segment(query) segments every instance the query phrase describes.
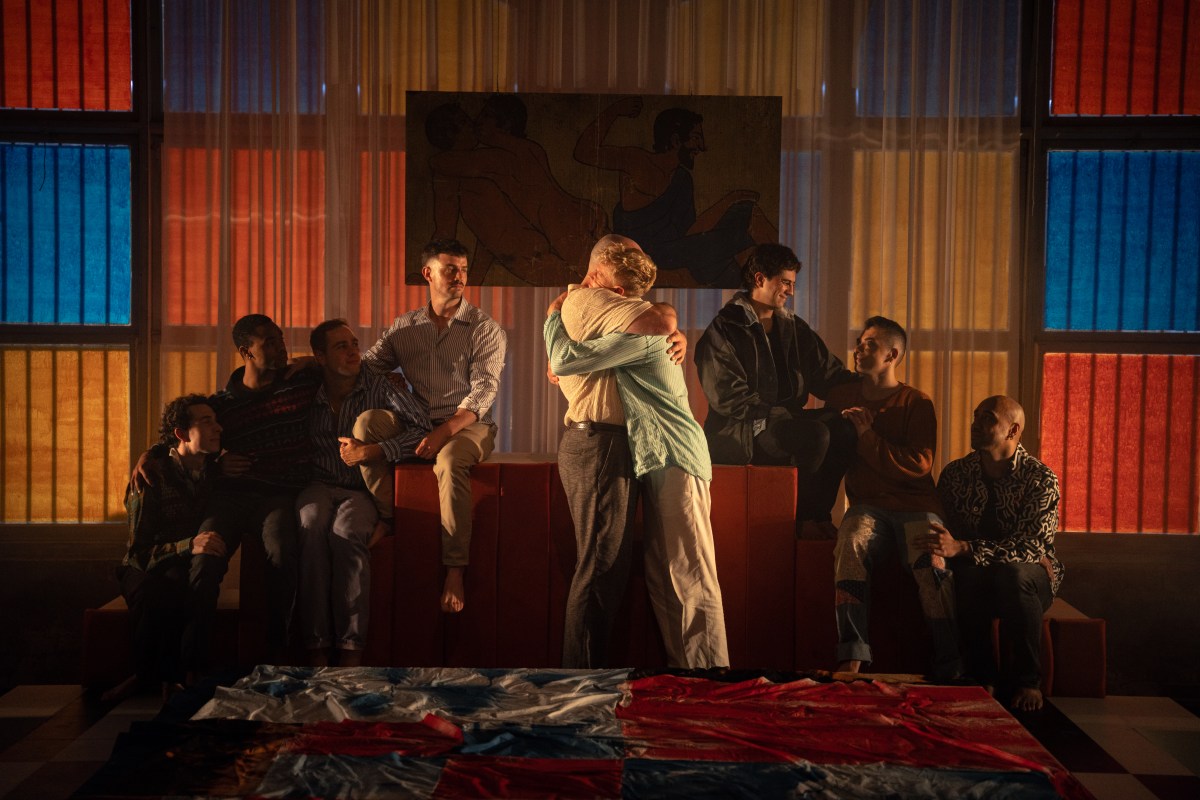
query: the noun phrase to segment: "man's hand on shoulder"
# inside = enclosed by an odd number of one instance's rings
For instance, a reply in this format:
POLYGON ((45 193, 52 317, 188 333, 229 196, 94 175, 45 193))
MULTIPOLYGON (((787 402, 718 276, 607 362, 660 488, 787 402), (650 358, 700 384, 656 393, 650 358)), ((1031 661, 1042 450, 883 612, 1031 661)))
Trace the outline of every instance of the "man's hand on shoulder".
POLYGON ((238 477, 248 472, 253 464, 253 459, 246 455, 229 451, 223 451, 218 460, 219 465, 222 473, 225 477, 238 477))
POLYGON ((560 312, 563 304, 567 297, 568 292, 565 291, 558 295, 555 299, 548 307, 546 316, 549 317, 555 312, 560 312))
POLYGON ((148 488, 155 485, 156 481, 161 477, 161 469, 159 463, 151 456, 151 451, 147 450, 140 455, 131 473, 130 480, 130 485, 136 493, 142 493, 148 488))
POLYGON ((299 356, 290 361, 284 373, 284 379, 290 379, 299 372, 308 369, 318 370, 319 366, 314 356, 299 356))
POLYGON ((676 330, 667 336, 668 347, 667 351, 669 356, 674 364, 679 365, 683 363, 688 347, 688 342, 686 337, 680 330, 676 330))

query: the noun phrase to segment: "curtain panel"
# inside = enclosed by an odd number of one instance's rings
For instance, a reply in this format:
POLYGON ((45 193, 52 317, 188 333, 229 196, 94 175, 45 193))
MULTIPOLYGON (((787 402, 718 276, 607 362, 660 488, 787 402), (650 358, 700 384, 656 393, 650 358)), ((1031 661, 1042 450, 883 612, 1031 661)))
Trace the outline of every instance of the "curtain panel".
MULTIPOLYGON (((228 331, 242 313, 265 312, 281 324, 293 354, 307 354, 307 330, 327 317, 347 317, 366 346, 399 314, 426 302, 425 288, 404 286, 405 90, 777 95, 783 98, 779 236, 803 260, 794 306, 837 353, 848 354, 865 317, 883 313, 909 328, 911 347, 901 378, 931 395, 940 415, 938 466, 966 452, 971 408, 985 395, 1009 392, 1032 404, 1031 387, 1018 387, 1018 112, 1020 2, 823 0, 318 0, 239 2, 181 0, 164 4, 165 109, 162 190, 161 344, 157 382, 160 399, 221 386, 237 360, 228 331)), ((500 451, 554 453, 566 404, 546 379, 541 329, 546 308, 559 288, 471 288, 467 297, 499 321, 510 339, 498 408, 500 451)), ((673 290, 652 295, 675 305, 692 344, 732 293, 718 290, 673 290)), ((708 409, 689 359, 686 367, 693 411, 701 420, 708 409)))

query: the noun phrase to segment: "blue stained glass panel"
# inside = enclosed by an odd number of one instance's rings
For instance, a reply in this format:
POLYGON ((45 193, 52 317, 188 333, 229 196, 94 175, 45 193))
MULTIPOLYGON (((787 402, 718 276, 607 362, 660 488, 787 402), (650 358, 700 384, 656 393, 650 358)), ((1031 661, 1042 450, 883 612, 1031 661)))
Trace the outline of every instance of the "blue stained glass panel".
POLYGON ((233 4, 216 0, 174 0, 163 5, 164 108, 169 112, 214 113, 222 110, 227 86, 230 110, 236 113, 275 113, 294 106, 303 115, 323 112, 324 48, 323 4, 317 0, 304 0, 282 4, 265 0, 246 0, 233 4), (279 32, 295 32, 291 38, 281 38, 279 32))
POLYGON ((1200 331, 1200 151, 1052 151, 1048 154, 1044 325, 1047 330, 1144 331, 1200 331))
POLYGON ((0 262, 3 274, 0 284, 0 322, 20 324, 79 324, 124 325, 130 324, 132 211, 131 150, 123 146, 56 144, 43 145, 0 143, 0 262))
POLYGON ((856 55, 855 76, 856 105, 859 116, 939 117, 948 116, 1004 117, 1016 115, 1019 76, 1021 0, 980 3, 955 3, 950 0, 872 0, 868 5, 856 55))

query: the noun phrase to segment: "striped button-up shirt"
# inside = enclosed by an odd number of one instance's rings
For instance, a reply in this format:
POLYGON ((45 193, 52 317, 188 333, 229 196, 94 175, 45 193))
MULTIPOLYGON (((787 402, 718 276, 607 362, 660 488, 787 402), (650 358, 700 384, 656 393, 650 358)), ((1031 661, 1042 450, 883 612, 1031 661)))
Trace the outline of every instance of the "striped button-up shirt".
POLYGON ((324 384, 319 388, 309 412, 309 432, 313 447, 313 478, 322 482, 346 488, 363 489, 365 485, 359 467, 347 465, 341 458, 339 437, 352 437, 356 418, 368 409, 383 409, 395 412, 405 429, 397 436, 377 443, 382 449, 386 460, 393 461, 413 456, 416 445, 426 436, 430 429, 429 421, 417 399, 409 393, 397 389, 385 378, 360 371, 353 389, 343 402, 335 415, 324 384))
POLYGON ((429 316, 428 305, 400 316, 362 358, 364 369, 378 375, 400 369, 416 395, 427 405, 431 421, 440 422, 454 415, 459 408, 472 411, 481 422, 492 423, 492 408, 497 395, 506 352, 506 333, 492 318, 463 299, 446 330, 440 331, 429 316))

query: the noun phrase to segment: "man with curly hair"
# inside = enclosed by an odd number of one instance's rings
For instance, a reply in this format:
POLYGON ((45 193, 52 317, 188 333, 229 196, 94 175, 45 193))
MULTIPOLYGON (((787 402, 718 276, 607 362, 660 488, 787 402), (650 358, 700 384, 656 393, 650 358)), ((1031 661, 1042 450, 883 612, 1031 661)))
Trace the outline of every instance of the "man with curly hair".
POLYGON ((154 485, 139 489, 131 481, 125 496, 129 528, 128 546, 117 575, 132 618, 136 679, 144 686, 161 683, 165 698, 175 688, 193 680, 206 663, 211 628, 221 579, 212 572, 191 572, 193 557, 208 555, 225 558, 228 545, 216 531, 204 529, 205 512, 216 474, 214 458, 221 448, 221 428, 208 398, 194 393, 171 401, 164 410, 160 431, 161 455, 154 457, 159 478, 154 485))

